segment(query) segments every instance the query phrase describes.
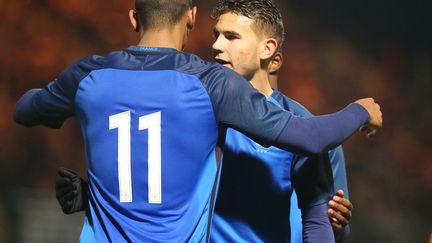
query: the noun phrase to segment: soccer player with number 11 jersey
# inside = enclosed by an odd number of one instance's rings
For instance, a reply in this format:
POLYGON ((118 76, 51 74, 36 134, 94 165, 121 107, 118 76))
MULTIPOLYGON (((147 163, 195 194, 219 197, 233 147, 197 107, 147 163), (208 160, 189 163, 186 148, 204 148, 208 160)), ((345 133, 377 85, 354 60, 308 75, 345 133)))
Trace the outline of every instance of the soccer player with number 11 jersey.
POLYGON ((65 119, 73 116, 79 118, 85 145, 89 186, 88 210, 81 235, 81 242, 147 242, 151 241, 174 242, 201 242, 209 238, 211 214, 214 203, 217 180, 218 159, 217 146, 226 127, 235 128, 263 145, 275 145, 281 148, 303 153, 319 153, 338 145, 364 124, 381 128, 382 116, 379 106, 370 98, 358 100, 337 113, 305 119, 294 115, 269 102, 238 74, 220 64, 206 62, 196 56, 182 52, 189 32, 195 24, 196 8, 190 0, 135 0, 136 9, 129 12, 132 25, 140 34, 139 44, 101 56, 92 55, 72 64, 44 88, 28 90, 14 107, 14 120, 26 126, 43 125, 53 128, 60 128, 65 119))

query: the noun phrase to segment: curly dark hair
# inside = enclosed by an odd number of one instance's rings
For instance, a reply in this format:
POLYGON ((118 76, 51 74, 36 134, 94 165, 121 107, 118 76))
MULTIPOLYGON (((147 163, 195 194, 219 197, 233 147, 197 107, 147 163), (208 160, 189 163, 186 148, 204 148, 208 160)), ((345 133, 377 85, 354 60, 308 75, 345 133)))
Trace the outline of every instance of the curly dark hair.
POLYGON ((240 15, 247 17, 253 20, 256 23, 255 30, 259 34, 260 32, 269 37, 275 38, 278 42, 280 49, 284 40, 284 27, 281 13, 280 12, 275 4, 272 0, 219 0, 215 7, 213 8, 212 13, 213 18, 217 19, 223 14, 231 12, 240 15))
POLYGON ((135 0, 135 8, 137 12, 138 18, 140 23, 144 29, 151 28, 156 28, 174 25, 190 7, 191 8, 193 4, 191 0, 135 0))

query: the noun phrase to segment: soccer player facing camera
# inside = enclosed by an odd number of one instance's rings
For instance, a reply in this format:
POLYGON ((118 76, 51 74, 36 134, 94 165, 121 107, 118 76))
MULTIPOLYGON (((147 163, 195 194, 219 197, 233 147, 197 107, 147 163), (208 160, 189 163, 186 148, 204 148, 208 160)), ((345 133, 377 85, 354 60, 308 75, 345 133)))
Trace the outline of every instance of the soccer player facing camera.
MULTIPOLYGON (((305 157, 273 147, 264 148, 243 134, 231 128, 227 131, 226 143, 223 148, 224 158, 218 197, 216 203, 210 240, 214 242, 290 242, 290 225, 292 230, 291 242, 302 242, 302 226, 297 211, 290 211, 290 199, 294 187, 298 194, 303 215, 304 242, 335 242, 327 213, 327 203, 334 194, 332 172, 332 164, 336 176, 335 180, 337 188, 342 188, 347 192, 343 152, 340 148, 314 156, 305 157)), ((310 113, 302 105, 272 89, 268 78, 275 73, 282 63, 280 51, 284 36, 284 29, 281 14, 271 0, 221 0, 212 11, 217 21, 214 30, 215 40, 213 48, 216 61, 242 75, 271 102, 300 116, 311 117, 310 113), (273 50, 272 55, 267 55, 267 50, 273 50)), ((340 217, 333 222, 338 238, 342 238, 338 227, 346 223, 337 221, 340 217)), ((339 202, 347 202, 347 211, 351 205, 344 197, 341 191, 337 195, 339 202)), ((330 205, 337 204, 336 210, 344 205, 333 200, 330 205)))
POLYGON ((265 145, 269 144, 307 154, 316 154, 338 145, 364 124, 377 127, 382 126, 382 115, 378 105, 370 98, 359 100, 334 114, 305 119, 294 115, 269 102, 245 80, 233 71, 216 63, 208 63, 193 55, 181 52, 185 45, 189 32, 195 24, 196 8, 190 0, 135 0, 136 9, 129 12, 131 24, 139 33, 140 39, 137 45, 102 56, 92 55, 72 64, 43 89, 33 89, 24 94, 14 107, 14 120, 26 126, 43 125, 54 128, 60 128, 65 119, 75 115, 80 121, 86 152, 88 182, 88 209, 80 238, 81 242, 146 242, 153 241, 176 242, 201 242, 209 239, 211 213, 214 202, 217 182, 219 134, 227 127, 235 128, 265 145))

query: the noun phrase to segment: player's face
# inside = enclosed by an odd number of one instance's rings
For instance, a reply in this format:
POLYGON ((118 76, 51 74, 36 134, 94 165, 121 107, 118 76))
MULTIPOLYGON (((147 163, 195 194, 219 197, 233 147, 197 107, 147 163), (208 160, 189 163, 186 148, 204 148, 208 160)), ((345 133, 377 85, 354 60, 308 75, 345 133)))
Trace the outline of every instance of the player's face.
POLYGON ((259 50, 260 40, 252 28, 254 23, 250 18, 232 13, 225 13, 220 16, 214 28, 214 33, 215 41, 212 47, 215 60, 227 67, 232 69, 244 77, 250 81, 254 74, 259 70, 260 66, 259 50))

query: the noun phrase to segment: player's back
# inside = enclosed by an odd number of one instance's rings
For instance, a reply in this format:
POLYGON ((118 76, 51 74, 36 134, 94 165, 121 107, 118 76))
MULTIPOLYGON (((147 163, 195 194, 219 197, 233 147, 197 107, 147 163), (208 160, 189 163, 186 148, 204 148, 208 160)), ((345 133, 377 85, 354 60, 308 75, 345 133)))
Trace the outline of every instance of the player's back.
POLYGON ((206 236, 208 222, 210 215, 210 200, 217 169, 215 150, 217 141, 218 129, 210 98, 198 77, 180 70, 185 69, 203 68, 200 64, 187 59, 193 57, 170 49, 156 48, 141 50, 137 47, 132 47, 125 51, 112 53, 106 57, 92 57, 77 66, 95 66, 79 83, 75 98, 75 111, 81 123, 86 149, 90 195, 90 211, 81 236, 82 241, 143 242, 157 241, 166 242, 203 241, 206 236))

